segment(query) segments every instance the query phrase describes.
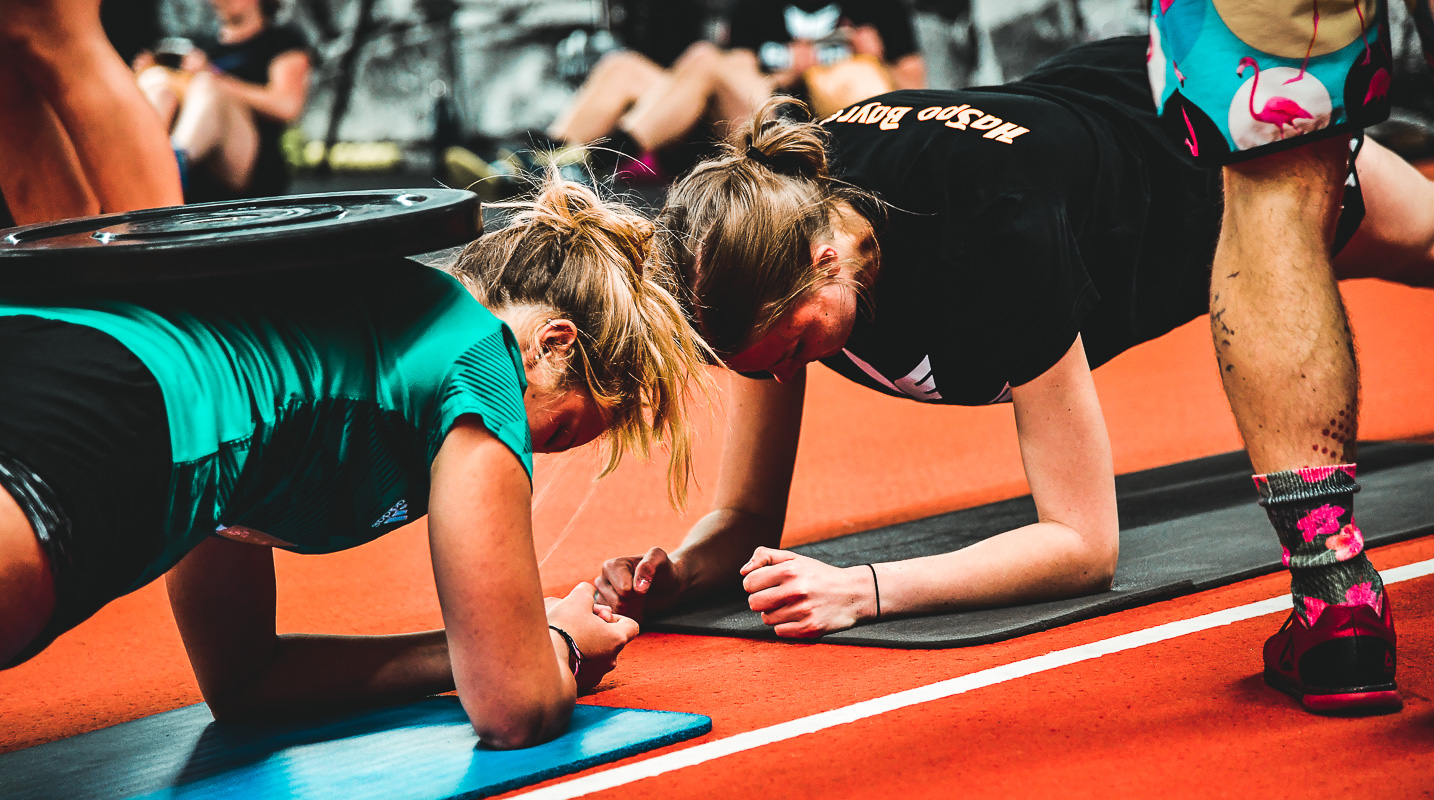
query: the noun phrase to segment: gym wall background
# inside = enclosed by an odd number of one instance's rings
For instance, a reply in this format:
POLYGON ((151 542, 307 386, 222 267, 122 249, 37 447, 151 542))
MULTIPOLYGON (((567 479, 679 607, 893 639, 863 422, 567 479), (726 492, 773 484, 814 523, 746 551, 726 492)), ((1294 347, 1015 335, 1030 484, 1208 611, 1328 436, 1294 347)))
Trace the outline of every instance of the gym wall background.
MULTIPOLYGON (((546 127, 567 102, 577 84, 571 77, 584 59, 595 59, 604 40, 599 31, 621 27, 628 8, 646 0, 287 0, 282 17, 306 31, 321 58, 301 126, 307 139, 325 139, 340 93, 349 95, 336 131, 338 141, 385 141, 420 147, 434 135, 436 96, 447 93, 461 135, 501 138, 521 130, 546 127)), ((1045 58, 1079 41, 1144 31, 1149 0, 892 0, 912 5, 918 38, 925 56, 931 85, 941 87, 998 82, 1020 76, 1045 58)), ((179 35, 214 24, 208 0, 104 0, 104 14, 115 45, 126 57, 161 36, 179 35)), ((1398 66, 1392 97, 1397 107, 1434 117, 1434 79, 1423 67, 1403 2, 1389 3, 1398 66)), ((730 0, 656 0, 665 3, 695 3, 708 20, 708 32, 716 35, 730 0)))

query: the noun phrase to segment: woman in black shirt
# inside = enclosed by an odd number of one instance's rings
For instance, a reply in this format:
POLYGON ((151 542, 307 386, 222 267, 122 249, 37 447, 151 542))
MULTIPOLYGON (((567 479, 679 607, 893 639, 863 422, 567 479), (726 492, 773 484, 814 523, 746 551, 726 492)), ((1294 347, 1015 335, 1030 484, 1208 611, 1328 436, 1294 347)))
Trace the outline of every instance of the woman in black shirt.
POLYGON ((297 29, 272 23, 279 8, 279 0, 212 0, 222 25, 216 37, 197 37, 178 71, 156 65, 152 54, 142 54, 134 63, 140 86, 171 130, 171 141, 188 171, 187 200, 210 200, 281 194, 289 180, 280 145, 281 134, 303 111, 312 64, 309 47, 297 29))
MULTIPOLYGON (((880 612, 906 614, 1057 599, 1109 589, 1118 555, 1118 526, 1110 446, 1090 370, 1135 345, 1159 336, 1207 311, 1210 262, 1221 216, 1220 175, 1188 162, 1158 127, 1145 77, 1144 38, 1099 42, 1070 51, 1020 82, 969 91, 896 91, 839 111, 818 125, 758 117, 743 144, 699 166, 672 189, 664 215, 667 240, 655 252, 682 274, 693 315, 729 368, 773 379, 733 378, 729 429, 715 509, 695 526, 679 550, 609 560, 599 579, 599 599, 630 615, 745 578, 751 606, 781 636, 813 636, 858 624, 880 612), (876 391, 926 402, 969 406, 1012 401, 1025 470, 1041 521, 952 553, 843 570, 778 549, 795 457, 807 364, 815 360, 876 391)), ((1340 278, 1374 277, 1434 286, 1434 185, 1388 151, 1365 141, 1352 182, 1338 236, 1340 278)))

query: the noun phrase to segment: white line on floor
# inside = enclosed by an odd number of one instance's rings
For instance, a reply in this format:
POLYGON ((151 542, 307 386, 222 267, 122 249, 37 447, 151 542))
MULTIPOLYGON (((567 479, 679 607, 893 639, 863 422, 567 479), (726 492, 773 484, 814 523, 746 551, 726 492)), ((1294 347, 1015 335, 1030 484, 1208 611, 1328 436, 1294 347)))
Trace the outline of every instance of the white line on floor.
MULTIPOLYGON (((741 752, 910 706, 944 698, 1099 657, 1270 614, 1289 611, 1292 603, 1289 594, 1057 651, 927 685, 735 735, 581 777, 515 796, 512 800, 568 800, 741 752)), ((1434 574, 1434 558, 1381 572, 1386 585, 1434 574)))

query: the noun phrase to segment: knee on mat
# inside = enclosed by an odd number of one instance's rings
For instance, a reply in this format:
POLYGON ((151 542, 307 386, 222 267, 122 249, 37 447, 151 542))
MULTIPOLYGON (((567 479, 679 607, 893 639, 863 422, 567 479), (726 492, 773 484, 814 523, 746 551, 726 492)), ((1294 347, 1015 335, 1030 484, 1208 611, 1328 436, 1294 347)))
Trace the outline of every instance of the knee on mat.
POLYGON ((1403 268, 1389 279, 1411 287, 1428 288, 1434 288, 1434 241, 1428 241, 1426 247, 1423 258, 1403 268))

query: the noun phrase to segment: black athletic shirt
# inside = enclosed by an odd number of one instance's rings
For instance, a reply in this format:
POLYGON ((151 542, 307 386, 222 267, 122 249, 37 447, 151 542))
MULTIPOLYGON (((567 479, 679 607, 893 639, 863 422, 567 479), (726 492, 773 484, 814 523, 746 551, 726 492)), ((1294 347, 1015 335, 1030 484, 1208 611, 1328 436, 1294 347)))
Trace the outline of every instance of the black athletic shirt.
POLYGON ((1092 368, 1207 311, 1208 273, 1220 217, 1219 172, 1196 168, 1176 150, 1158 126, 1144 72, 1145 39, 1132 37, 1076 47, 1012 85, 956 91, 901 91, 882 95, 829 117, 833 172, 852 184, 872 191, 890 205, 887 222, 879 232, 881 264, 870 315, 860 313, 845 350, 822 363, 853 380, 893 395, 946 404, 977 405, 1009 400, 1009 388, 1032 380, 1057 363, 1081 333, 1092 368))
POLYGON ((786 68, 787 45, 797 39, 820 40, 834 33, 839 24, 875 27, 882 39, 885 62, 893 63, 917 50, 910 14, 902 0, 793 0, 784 3, 771 0, 738 0, 729 15, 729 47, 755 51, 764 71, 773 72, 786 68))
MULTIPOLYGON (((215 67, 238 79, 263 86, 269 82, 271 63, 282 54, 297 51, 307 54, 312 62, 314 54, 303 35, 294 27, 283 25, 268 25, 254 36, 240 42, 222 43, 212 35, 193 37, 194 44, 204 52, 215 67)), ((289 180, 279 143, 286 124, 255 113, 255 121, 260 140, 258 155, 249 187, 240 195, 255 196, 281 193, 289 180)), ((201 182, 198 196, 188 200, 224 199, 231 193, 210 181, 201 182)))
POLYGON ((312 55, 309 45, 303 35, 295 28, 285 25, 268 25, 255 35, 243 41, 231 43, 221 43, 214 35, 193 38, 195 45, 205 52, 212 64, 217 68, 241 80, 261 85, 268 84, 270 64, 280 55, 292 51, 300 51, 312 55))

